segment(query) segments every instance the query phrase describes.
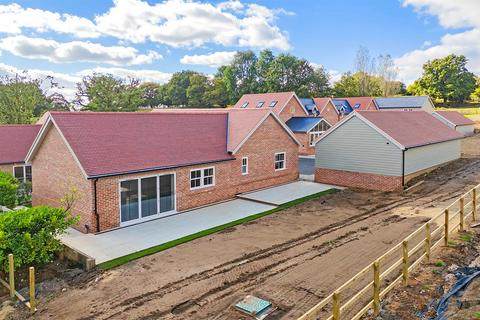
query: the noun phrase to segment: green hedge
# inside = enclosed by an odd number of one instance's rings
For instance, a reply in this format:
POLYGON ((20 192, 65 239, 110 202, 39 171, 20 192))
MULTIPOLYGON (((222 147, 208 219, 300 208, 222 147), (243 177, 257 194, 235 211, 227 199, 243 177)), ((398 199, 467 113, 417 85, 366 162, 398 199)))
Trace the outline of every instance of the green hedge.
POLYGON ((8 264, 8 254, 13 253, 15 261, 15 267, 43 264, 51 261, 55 252, 61 248, 61 244, 58 238, 67 228, 76 223, 77 219, 72 217, 68 211, 60 208, 53 208, 42 206, 30 208, 16 211, 12 211, 0 214, 0 269, 7 270, 8 264))
POLYGON ((14 178, 12 174, 7 172, 0 172, 0 205, 5 206, 9 208, 14 208, 17 204, 17 192, 19 185, 18 179, 14 178))

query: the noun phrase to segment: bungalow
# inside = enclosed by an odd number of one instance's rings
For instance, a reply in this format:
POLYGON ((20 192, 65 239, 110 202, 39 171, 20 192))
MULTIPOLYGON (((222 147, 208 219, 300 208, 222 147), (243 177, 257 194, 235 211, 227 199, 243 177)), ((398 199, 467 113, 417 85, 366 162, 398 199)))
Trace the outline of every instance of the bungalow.
POLYGON ((237 101, 233 108, 238 109, 269 109, 274 112, 285 122, 292 117, 309 116, 309 112, 304 107, 300 100, 294 92, 279 92, 277 93, 245 94, 237 101))
POLYGON ((219 111, 185 111, 145 113, 52 112, 42 127, 29 151, 26 159, 33 164, 33 205, 61 206, 60 200, 68 193, 73 192, 76 198, 71 210, 80 217, 80 223, 76 227, 83 232, 98 232, 166 216, 198 207, 233 198, 236 194, 292 181, 298 179, 298 148, 300 143, 280 118, 269 109, 237 110, 233 108, 219 111))
POLYGON ((32 175, 32 170, 30 164, 26 163, 25 160, 27 153, 40 129, 41 125, 0 125, 0 171, 12 173, 17 179, 24 182, 31 181, 32 175))
POLYGON ((377 106, 379 111, 391 110, 414 111, 425 111, 429 113, 433 113, 435 107, 430 97, 426 96, 403 96, 399 97, 395 97, 375 98, 375 102, 377 106))
POLYGON ((378 190, 389 191, 400 188, 413 178, 448 162, 460 158, 460 140, 464 136, 443 123, 427 112, 379 111, 355 111, 319 138, 316 144, 315 167, 315 181, 323 183, 378 190))
POLYGON ((475 122, 456 111, 435 111, 433 114, 436 118, 443 122, 448 126, 453 129, 465 135, 466 136, 473 135, 475 127, 475 122))
POLYGON ((341 114, 336 107, 333 102, 331 98, 325 97, 323 98, 314 98, 313 100, 319 111, 319 115, 325 119, 326 121, 332 125, 336 124, 341 118, 341 114))
POLYGON ((296 136, 303 145, 299 150, 299 155, 315 155, 315 143, 321 135, 331 127, 331 125, 328 121, 321 117, 292 117, 285 123, 296 136))

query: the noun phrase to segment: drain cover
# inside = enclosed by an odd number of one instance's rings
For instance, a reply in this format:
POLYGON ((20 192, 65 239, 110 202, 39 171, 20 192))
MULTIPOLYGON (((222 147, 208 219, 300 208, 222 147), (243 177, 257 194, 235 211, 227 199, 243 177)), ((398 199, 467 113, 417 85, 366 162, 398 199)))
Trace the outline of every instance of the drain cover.
POLYGON ((248 295, 235 305, 236 309, 242 312, 250 315, 260 320, 264 318, 274 311, 274 309, 269 301, 261 299, 254 296, 248 295))

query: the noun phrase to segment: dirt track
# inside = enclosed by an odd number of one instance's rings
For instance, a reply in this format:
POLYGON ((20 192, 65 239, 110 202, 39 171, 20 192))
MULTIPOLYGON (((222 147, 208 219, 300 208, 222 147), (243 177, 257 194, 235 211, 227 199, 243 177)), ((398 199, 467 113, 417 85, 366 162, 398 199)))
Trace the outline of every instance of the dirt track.
POLYGON ((465 158, 438 170, 427 176, 424 183, 408 192, 388 193, 348 190, 318 199, 244 225, 149 256, 109 271, 92 275, 89 281, 81 286, 71 286, 64 292, 56 293, 46 301, 40 301, 40 310, 35 317, 57 319, 239 319, 243 316, 231 308, 232 304, 247 294, 254 294, 269 300, 279 308, 277 315, 268 319, 292 319, 300 315, 345 281, 412 231, 440 208, 480 181, 480 135, 464 141, 463 151, 469 154, 465 158), (420 214, 413 213, 418 207, 420 214))

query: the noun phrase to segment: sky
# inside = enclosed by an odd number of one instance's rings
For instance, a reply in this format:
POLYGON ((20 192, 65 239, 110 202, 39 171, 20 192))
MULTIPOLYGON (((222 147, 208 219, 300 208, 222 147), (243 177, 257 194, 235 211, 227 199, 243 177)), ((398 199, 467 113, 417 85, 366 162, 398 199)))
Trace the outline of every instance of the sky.
POLYGON ((326 68, 334 81, 344 72, 352 70, 356 52, 360 46, 368 48, 372 56, 391 54, 398 69, 398 79, 409 84, 421 75, 423 65, 426 61, 453 53, 464 54, 469 60, 468 69, 480 75, 480 0, 335 0, 233 0, 229 1, 183 0, 89 0, 75 1, 53 0, 22 0, 18 1, 0 1, 0 74, 13 74, 27 70, 32 77, 53 76, 62 87, 61 92, 70 98, 74 96, 75 84, 84 76, 95 72, 112 74, 121 77, 131 76, 146 81, 165 83, 174 72, 189 69, 212 75, 218 66, 229 63, 236 51, 271 49, 275 54, 290 53, 326 68))

